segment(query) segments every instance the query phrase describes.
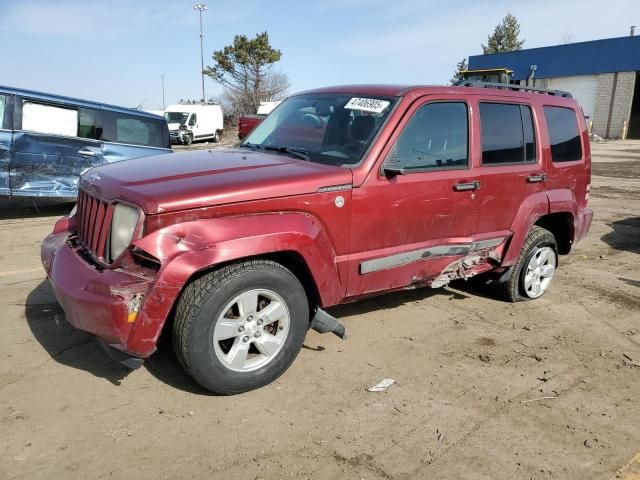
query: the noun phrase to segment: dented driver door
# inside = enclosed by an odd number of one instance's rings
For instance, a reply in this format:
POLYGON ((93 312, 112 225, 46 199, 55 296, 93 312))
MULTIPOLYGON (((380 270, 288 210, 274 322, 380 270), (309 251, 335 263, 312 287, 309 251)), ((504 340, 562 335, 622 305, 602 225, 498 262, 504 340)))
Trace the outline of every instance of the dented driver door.
POLYGON ((411 107, 391 137, 382 153, 383 161, 376 171, 372 172, 363 185, 353 191, 351 247, 348 282, 348 297, 356 297, 380 291, 423 284, 434 279, 449 265, 467 255, 476 222, 475 195, 480 185, 471 161, 470 110, 467 103, 458 99, 441 98, 437 100, 418 102, 411 107))

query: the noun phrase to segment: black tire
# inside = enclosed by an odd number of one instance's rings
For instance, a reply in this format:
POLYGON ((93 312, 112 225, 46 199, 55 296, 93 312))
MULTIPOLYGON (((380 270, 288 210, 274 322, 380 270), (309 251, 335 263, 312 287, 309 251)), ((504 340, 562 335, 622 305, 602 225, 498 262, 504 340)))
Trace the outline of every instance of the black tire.
POLYGON ((217 394, 227 395, 245 392, 261 387, 275 380, 290 366, 302 347, 309 325, 309 308, 305 290, 295 275, 278 263, 268 260, 252 260, 226 266, 197 278, 186 287, 177 305, 173 334, 173 342, 177 357, 188 374, 203 387, 217 394), (290 314, 288 334, 281 349, 269 363, 253 371, 241 372, 228 369, 215 354, 213 335, 214 327, 226 305, 242 292, 258 288, 266 288, 278 294, 285 302, 290 314))
POLYGON ((216 143, 220 142, 221 136, 221 135, 220 131, 216 131, 213 138, 213 142, 216 143))
POLYGON ((533 300, 524 293, 524 276, 526 272, 526 268, 536 248, 547 246, 552 248, 556 255, 556 265, 558 257, 556 242, 555 238, 551 232, 539 226, 533 226, 529 232, 520 254, 516 263, 512 268, 510 277, 502 283, 492 283, 493 291, 496 296, 501 299, 510 302, 515 302, 533 300))
POLYGON ((186 134, 183 138, 184 145, 186 145, 188 146, 192 144, 193 140, 191 136, 191 135, 186 134))

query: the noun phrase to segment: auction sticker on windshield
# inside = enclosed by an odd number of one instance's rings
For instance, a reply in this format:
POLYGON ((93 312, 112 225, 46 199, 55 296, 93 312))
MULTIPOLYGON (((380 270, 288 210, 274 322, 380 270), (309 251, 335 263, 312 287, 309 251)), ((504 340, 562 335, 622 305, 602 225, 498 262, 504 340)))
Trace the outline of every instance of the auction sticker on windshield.
POLYGON ((385 100, 376 99, 370 98, 361 98, 355 97, 350 99, 348 103, 343 107, 346 109, 350 109, 376 113, 381 113, 389 106, 390 102, 385 100))

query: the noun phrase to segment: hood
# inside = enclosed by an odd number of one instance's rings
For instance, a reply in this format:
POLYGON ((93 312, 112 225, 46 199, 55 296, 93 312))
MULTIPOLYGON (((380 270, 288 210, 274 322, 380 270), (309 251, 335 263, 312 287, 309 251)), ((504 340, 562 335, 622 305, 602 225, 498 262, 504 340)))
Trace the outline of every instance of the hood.
POLYGON ((177 122, 173 123, 168 123, 168 129, 171 131, 179 130, 181 124, 177 122))
POLYGON ((319 188, 353 183, 351 169, 335 166, 329 166, 296 159, 285 155, 259 152, 241 149, 215 149, 153 156, 117 162, 92 169, 81 178, 81 187, 103 198, 111 200, 119 199, 139 205, 147 214, 151 214, 255 200, 305 194, 316 192, 319 188))

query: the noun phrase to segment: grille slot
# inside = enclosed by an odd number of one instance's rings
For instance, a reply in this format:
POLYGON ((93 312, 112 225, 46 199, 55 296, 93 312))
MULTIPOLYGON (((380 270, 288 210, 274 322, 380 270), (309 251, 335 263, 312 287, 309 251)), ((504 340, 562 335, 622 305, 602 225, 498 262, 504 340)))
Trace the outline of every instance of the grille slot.
POLYGON ((104 261, 106 257, 105 250, 106 245, 113 212, 113 208, 111 204, 93 196, 80 189, 77 204, 77 235, 79 243, 94 259, 104 261))

